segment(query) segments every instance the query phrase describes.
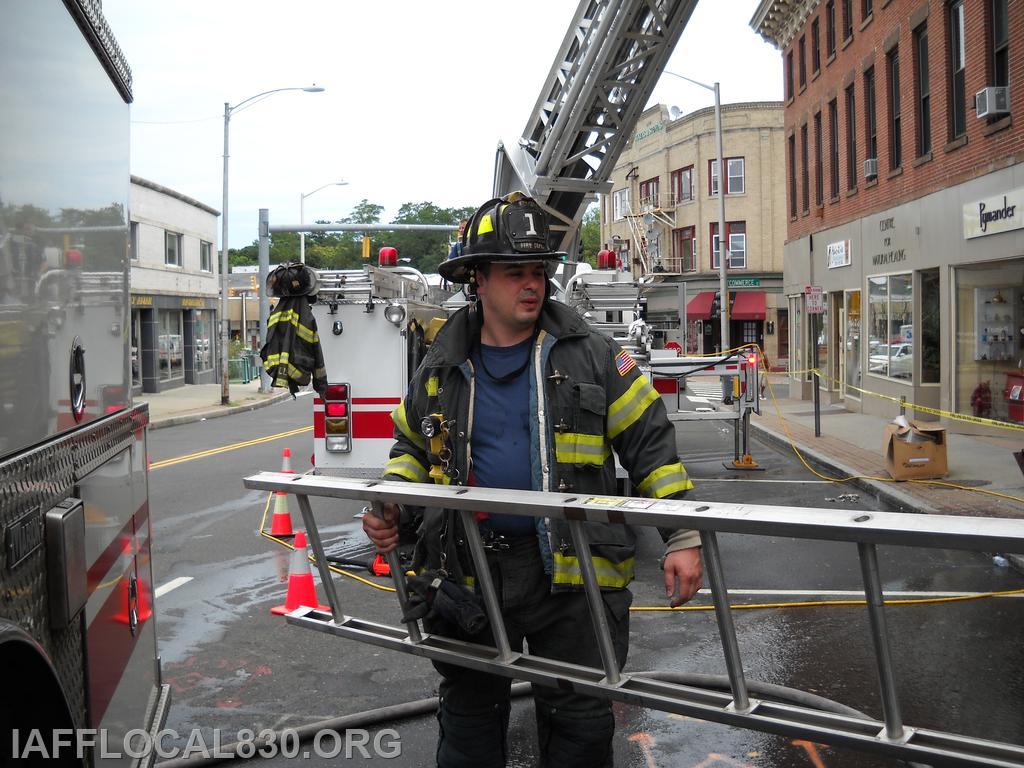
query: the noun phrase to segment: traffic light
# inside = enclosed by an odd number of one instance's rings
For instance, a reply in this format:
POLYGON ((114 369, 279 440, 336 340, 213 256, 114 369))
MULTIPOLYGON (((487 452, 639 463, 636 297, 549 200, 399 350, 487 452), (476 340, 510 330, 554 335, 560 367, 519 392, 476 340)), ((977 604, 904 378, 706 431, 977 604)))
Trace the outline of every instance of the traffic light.
POLYGON ((720 292, 715 291, 711 306, 710 317, 713 319, 719 319, 721 316, 721 301, 720 292))

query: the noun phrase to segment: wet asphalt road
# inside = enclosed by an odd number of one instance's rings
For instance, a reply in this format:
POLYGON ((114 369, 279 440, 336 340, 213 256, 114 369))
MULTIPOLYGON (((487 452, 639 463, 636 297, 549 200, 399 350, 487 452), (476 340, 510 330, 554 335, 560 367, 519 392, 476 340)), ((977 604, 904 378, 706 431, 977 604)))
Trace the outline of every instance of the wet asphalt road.
MULTIPOLYGON (((295 471, 307 470, 312 438, 308 432, 161 467, 159 462, 285 432, 310 424, 310 398, 303 397, 254 412, 150 432, 154 581, 158 587, 180 578, 192 579, 157 599, 157 626, 164 676, 174 694, 167 727, 181 734, 180 747, 196 728, 208 746, 216 729, 222 744, 237 740, 243 729, 288 728, 435 695, 436 677, 428 661, 289 626, 268 609, 284 601, 289 553, 256 532, 267 507, 266 495, 243 489, 241 478, 256 471, 280 469, 282 448, 290 447, 295 471)), ((895 607, 887 612, 903 715, 906 723, 1022 744, 1024 738, 1024 646, 1019 639, 1024 620, 1024 598, 1007 598, 895 607)), ((860 606, 742 609, 733 616, 748 677, 816 693, 882 718, 866 611, 860 606)), ((616 766, 873 768, 897 763, 866 753, 827 747, 617 704, 616 766)), ((766 471, 736 474, 721 467, 732 452, 732 431, 714 421, 680 427, 680 452, 697 485, 696 498, 805 506, 882 509, 870 496, 840 502, 839 494, 858 491, 818 480, 792 455, 754 444, 753 453, 766 471)), ((720 541, 727 583, 732 590, 769 590, 770 594, 736 594, 734 603, 770 603, 829 598, 785 591, 858 590, 862 583, 855 545, 721 534, 720 541)), ((632 612, 629 669, 725 674, 713 611, 632 612)), ((888 591, 994 591, 1024 588, 1024 578, 979 553, 885 547, 878 551, 883 588, 888 591)), ((395 766, 432 766, 436 726, 431 715, 383 724, 366 745, 375 762, 395 766)), ((397 625, 398 611, 393 595, 341 576, 336 581, 345 613, 397 625)), ((364 543, 353 505, 313 502, 319 522, 335 548, 357 549, 364 543)), ((656 563, 661 545, 652 531, 641 537, 634 607, 664 605, 656 563)), ((537 760, 530 702, 522 698, 513 706, 509 766, 530 766, 537 760)), ((337 758, 317 756, 312 743, 299 748, 312 754, 305 765, 334 765, 347 754, 344 746, 325 734, 318 745, 321 753, 342 749, 337 758)), ((353 764, 366 762, 356 741, 347 744, 353 764)), ((693 603, 707 605, 711 600, 702 594, 693 603)), ((301 520, 292 499, 292 520, 301 520)))

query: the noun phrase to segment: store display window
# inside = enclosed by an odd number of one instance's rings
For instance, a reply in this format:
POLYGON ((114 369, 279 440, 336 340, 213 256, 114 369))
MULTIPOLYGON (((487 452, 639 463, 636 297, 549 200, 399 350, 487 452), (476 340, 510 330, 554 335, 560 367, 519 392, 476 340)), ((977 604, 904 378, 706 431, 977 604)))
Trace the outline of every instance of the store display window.
POLYGON ((1024 424, 1024 298, 1024 258, 1005 262, 956 268, 955 274, 956 316, 956 375, 955 396, 956 410, 961 413, 1024 424))
POLYGON ((867 341, 868 373, 909 382, 913 380, 915 347, 913 336, 913 286, 912 273, 868 277, 868 334, 867 341))

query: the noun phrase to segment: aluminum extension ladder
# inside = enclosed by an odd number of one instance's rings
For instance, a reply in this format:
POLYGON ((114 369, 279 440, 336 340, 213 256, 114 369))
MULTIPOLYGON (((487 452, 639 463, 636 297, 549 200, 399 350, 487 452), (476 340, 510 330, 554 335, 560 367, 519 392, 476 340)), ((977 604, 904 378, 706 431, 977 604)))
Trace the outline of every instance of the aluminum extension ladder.
MULTIPOLYGON (((975 738, 941 730, 909 727, 902 720, 891 656, 876 549, 879 544, 1024 553, 1024 520, 893 513, 616 497, 587 497, 548 492, 531 492, 265 472, 244 479, 246 488, 295 494, 331 609, 330 613, 304 607, 288 615, 288 623, 381 647, 543 685, 569 687, 574 691, 733 726, 860 749, 902 759, 949 766, 1024 766, 1024 746, 975 738), (512 651, 508 641, 473 511, 566 519, 577 552, 589 552, 585 521, 644 526, 686 527, 699 530, 731 691, 676 684, 619 670, 591 559, 580 557, 582 576, 602 659, 601 670, 512 651), (716 533, 721 532, 853 542, 857 545, 879 680, 884 720, 862 719, 814 708, 751 698, 748 692, 724 579, 716 533), (373 622, 345 614, 334 585, 310 503, 309 496, 363 501, 378 515, 384 502, 455 509, 461 516, 495 642, 494 648, 422 632, 417 621, 402 627, 373 622)), ((406 604, 404 576, 395 551, 387 555, 400 603, 406 604)))

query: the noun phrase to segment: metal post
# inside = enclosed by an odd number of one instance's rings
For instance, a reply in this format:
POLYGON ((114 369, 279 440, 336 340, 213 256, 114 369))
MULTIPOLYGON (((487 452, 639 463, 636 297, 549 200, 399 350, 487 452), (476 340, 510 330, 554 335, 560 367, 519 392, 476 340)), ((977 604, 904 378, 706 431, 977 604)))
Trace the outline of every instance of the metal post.
POLYGON ((307 494, 296 495, 296 496, 308 538, 315 557, 316 564, 331 610, 333 619, 336 624, 343 618, 338 597, 323 546, 307 494))
POLYGON ((509 643, 496 593, 474 513, 468 510, 459 510, 471 556, 477 572, 476 574, 483 598, 499 660, 506 663, 510 662, 515 656, 509 643))
MULTIPOLYGON (((269 270, 269 210, 262 207, 259 212, 258 280, 259 312, 259 349, 261 350, 266 343, 269 314, 269 298, 266 287, 269 270)), ((269 375, 264 366, 260 366, 260 393, 267 393, 271 391, 271 383, 269 375)))
POLYGON ((727 593, 715 531, 700 531, 704 561, 710 586, 733 698, 733 705, 736 710, 742 712, 750 709, 750 703, 746 686, 744 673, 727 593))
POLYGON ((229 381, 229 308, 228 297, 229 291, 228 276, 229 272, 228 221, 229 137, 229 125, 231 110, 229 103, 225 101, 224 108, 223 171, 223 190, 221 219, 222 219, 221 256, 221 325, 220 344, 221 366, 221 404, 227 406, 230 400, 229 381))
POLYGON ((897 740, 903 737, 903 728, 888 642, 883 595, 879 576, 876 547, 872 544, 859 542, 858 547, 867 604, 878 669, 887 739, 897 740))
POLYGON ((900 416, 906 416, 906 396, 901 394, 900 399, 900 416))
MULTIPOLYGON (((300 230, 300 263, 305 264, 305 232, 300 230)), ((305 195, 300 193, 300 225, 304 225, 304 203, 305 195)))
MULTIPOLYGON (((385 555, 403 614, 407 609, 408 598, 404 574, 397 549, 393 549, 385 555)), ((416 643, 421 642, 422 638, 418 623, 414 620, 406 623, 410 641, 416 643)), ((364 512, 368 512, 383 520, 383 503, 374 501, 364 512)))
POLYGON ((729 336, 729 308, 727 284, 727 261, 729 257, 728 240, 725 231, 725 197, 727 185, 727 174, 724 165, 723 138, 719 82, 715 81, 713 88, 715 103, 715 118, 717 141, 718 186, 718 225, 720 260, 719 269, 719 276, 721 303, 721 351, 724 352, 731 348, 729 336))
POLYGON ((814 422, 815 426, 815 436, 820 438, 821 434, 820 407, 820 380, 818 370, 812 371, 813 381, 814 422))
POLYGON ((740 429, 738 419, 733 419, 734 431, 734 464, 739 464, 741 459, 740 448, 740 429))
POLYGON ((620 680, 620 671, 611 636, 610 630, 593 563, 590 553, 590 548, 581 520, 569 520, 568 524, 579 564, 584 587, 590 610, 593 625, 605 673, 606 682, 611 685, 617 685, 620 680))

